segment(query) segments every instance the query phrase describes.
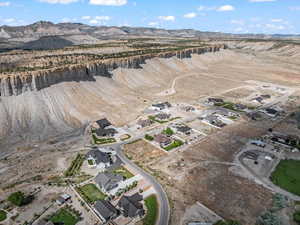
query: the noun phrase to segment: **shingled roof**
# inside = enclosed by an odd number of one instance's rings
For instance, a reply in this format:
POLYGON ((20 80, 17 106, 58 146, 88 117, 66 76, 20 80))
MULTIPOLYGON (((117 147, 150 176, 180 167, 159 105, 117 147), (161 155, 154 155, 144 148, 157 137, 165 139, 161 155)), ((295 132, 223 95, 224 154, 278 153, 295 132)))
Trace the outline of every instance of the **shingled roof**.
POLYGON ((143 197, 139 194, 137 193, 131 196, 123 196, 118 203, 118 205, 122 210, 125 217, 131 217, 142 216, 144 213, 143 205, 139 202, 143 200, 143 197))

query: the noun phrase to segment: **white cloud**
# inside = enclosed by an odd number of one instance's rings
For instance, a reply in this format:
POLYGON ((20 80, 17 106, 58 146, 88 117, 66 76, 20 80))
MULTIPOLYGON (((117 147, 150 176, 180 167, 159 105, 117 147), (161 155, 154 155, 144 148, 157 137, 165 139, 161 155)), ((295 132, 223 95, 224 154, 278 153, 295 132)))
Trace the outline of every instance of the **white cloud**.
POLYGON ((190 13, 188 13, 184 15, 184 18, 194 18, 198 15, 196 13, 192 12, 190 13))
POLYGON ((98 20, 94 19, 92 20, 90 20, 89 23, 94 24, 98 24, 100 22, 98 20))
POLYGON ((108 16, 96 16, 95 19, 98 20, 105 21, 109 21, 111 18, 108 16))
POLYGON ((9 2, 0 2, 0 7, 10 6, 12 4, 9 2))
POLYGON ((278 0, 276 0, 248 0, 251 2, 274 2, 278 0))
POLYGON ((225 5, 221 6, 218 8, 217 7, 217 11, 233 11, 236 9, 231 5, 225 5))
POLYGON ((40 2, 44 2, 52 4, 68 4, 73 3, 79 1, 77 0, 39 0, 40 2))
POLYGON ((120 6, 125 5, 127 4, 127 0, 90 0, 89 3, 93 5, 98 5, 113 6, 120 6))
POLYGON ((242 20, 231 20, 230 23, 232 24, 243 25, 246 23, 242 20))
POLYGON ((148 25, 154 27, 158 26, 159 23, 157 22, 149 22, 148 25))
POLYGON ((8 19, 3 19, 3 22, 6 23, 12 23, 16 21, 16 19, 12 18, 6 18, 8 19))
POLYGON ((106 22, 112 19, 111 18, 110 16, 93 16, 95 17, 89 16, 82 16, 81 19, 85 20, 89 20, 87 21, 91 24, 106 25, 106 22))
POLYGON ((90 20, 91 18, 91 16, 82 16, 81 19, 86 20, 90 20))
POLYGON ((270 21, 274 23, 281 23, 285 21, 282 19, 271 19, 270 21))
POLYGON ((173 16, 160 16, 158 17, 160 20, 171 21, 175 21, 175 17, 173 16))

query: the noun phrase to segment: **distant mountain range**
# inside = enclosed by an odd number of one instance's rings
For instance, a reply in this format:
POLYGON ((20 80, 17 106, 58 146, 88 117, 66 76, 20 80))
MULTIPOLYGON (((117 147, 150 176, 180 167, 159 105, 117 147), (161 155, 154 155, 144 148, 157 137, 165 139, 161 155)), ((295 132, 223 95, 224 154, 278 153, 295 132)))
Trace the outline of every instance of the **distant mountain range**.
MULTIPOLYGON (((172 30, 153 28, 133 27, 99 26, 91 26, 79 23, 61 23, 55 24, 51 22, 44 21, 40 21, 33 24, 25 26, 0 26, 0 49, 8 48, 30 48, 31 45, 38 46, 47 39, 39 39, 48 36, 59 36, 59 42, 62 44, 58 44, 57 47, 73 44, 92 44, 98 42, 99 40, 112 39, 116 39, 140 37, 167 37, 190 38, 220 39, 221 38, 257 38, 261 39, 276 38, 300 38, 300 35, 277 35, 249 34, 234 34, 214 32, 205 32, 192 29, 184 29, 172 30), (39 40, 39 43, 31 43, 37 40, 39 40), (29 42, 29 44, 25 44, 29 42)), ((55 37, 50 39, 54 44, 55 40, 55 37)), ((51 47, 49 44, 47 47, 51 47)))

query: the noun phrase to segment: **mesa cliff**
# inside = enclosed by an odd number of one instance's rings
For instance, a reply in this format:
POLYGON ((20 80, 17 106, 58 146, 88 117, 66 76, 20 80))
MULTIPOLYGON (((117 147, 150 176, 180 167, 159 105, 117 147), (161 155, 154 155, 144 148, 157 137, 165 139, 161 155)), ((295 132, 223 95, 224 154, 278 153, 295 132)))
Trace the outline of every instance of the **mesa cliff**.
POLYGON ((221 49, 226 49, 226 45, 220 45, 191 48, 178 51, 169 51, 160 53, 146 54, 142 55, 119 58, 92 61, 86 64, 80 64, 58 67, 44 70, 25 72, 18 72, 11 74, 0 75, 0 96, 16 96, 29 91, 37 91, 50 86, 61 82, 76 81, 94 81, 96 76, 111 77, 113 69, 122 68, 141 68, 141 64, 145 64, 147 60, 157 57, 162 58, 166 58, 177 57, 178 59, 191 58, 192 54, 203 54, 207 52, 215 52, 221 49))

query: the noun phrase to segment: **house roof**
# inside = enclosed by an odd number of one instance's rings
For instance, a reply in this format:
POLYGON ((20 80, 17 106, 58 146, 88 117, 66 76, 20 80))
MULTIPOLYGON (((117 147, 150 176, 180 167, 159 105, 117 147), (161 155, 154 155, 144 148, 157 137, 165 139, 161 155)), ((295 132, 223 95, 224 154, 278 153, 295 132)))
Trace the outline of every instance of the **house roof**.
POLYGON ((118 203, 118 206, 123 209, 124 216, 127 217, 134 217, 138 215, 140 215, 140 216, 144 214, 143 205, 139 202, 143 200, 142 194, 141 196, 139 193, 137 193, 131 196, 123 196, 118 203))
POLYGON ((104 128, 109 126, 112 125, 106 118, 102 119, 101 119, 95 122, 99 125, 100 128, 104 129, 104 128))
POLYGON ((185 133, 191 130, 193 130, 189 127, 184 125, 183 126, 179 126, 175 128, 180 132, 185 133))
POLYGON ((100 129, 96 129, 95 132, 98 136, 107 136, 116 134, 118 132, 113 128, 108 128, 104 129, 102 128, 98 128, 100 129))
POLYGON ((139 120, 137 123, 137 124, 142 126, 143 127, 151 125, 153 123, 152 120, 148 119, 144 119, 146 120, 139 120))
POLYGON ((155 117, 159 119, 166 119, 170 118, 171 115, 166 113, 160 113, 155 116, 155 117))
POLYGON ((158 134, 154 136, 154 141, 160 143, 167 143, 171 142, 171 138, 167 137, 167 135, 163 134, 158 134))
POLYGON ((118 212, 116 208, 109 202, 104 200, 99 200, 95 203, 94 207, 99 214, 104 218, 105 218, 106 221, 110 219, 114 216, 118 214, 118 212))
POLYGON ((271 108, 266 108, 265 111, 269 114, 270 114, 274 115, 278 113, 279 112, 275 109, 271 108))
POLYGON ((111 161, 110 155, 107 153, 101 152, 103 151, 96 150, 92 150, 90 151, 86 154, 86 158, 93 157, 96 162, 96 164, 103 163, 110 163, 111 161))
POLYGON ((109 191, 117 187, 119 182, 123 181, 123 176, 119 175, 121 174, 116 174, 105 172, 103 173, 98 173, 98 174, 95 179, 95 181, 99 186, 103 188, 107 191, 109 191))
POLYGON ((164 103, 152 104, 153 107, 157 107, 161 109, 170 108, 171 106, 172 105, 168 102, 162 102, 164 103))
POLYGON ((223 99, 219 98, 208 98, 209 103, 210 102, 218 103, 222 103, 225 101, 223 99))

